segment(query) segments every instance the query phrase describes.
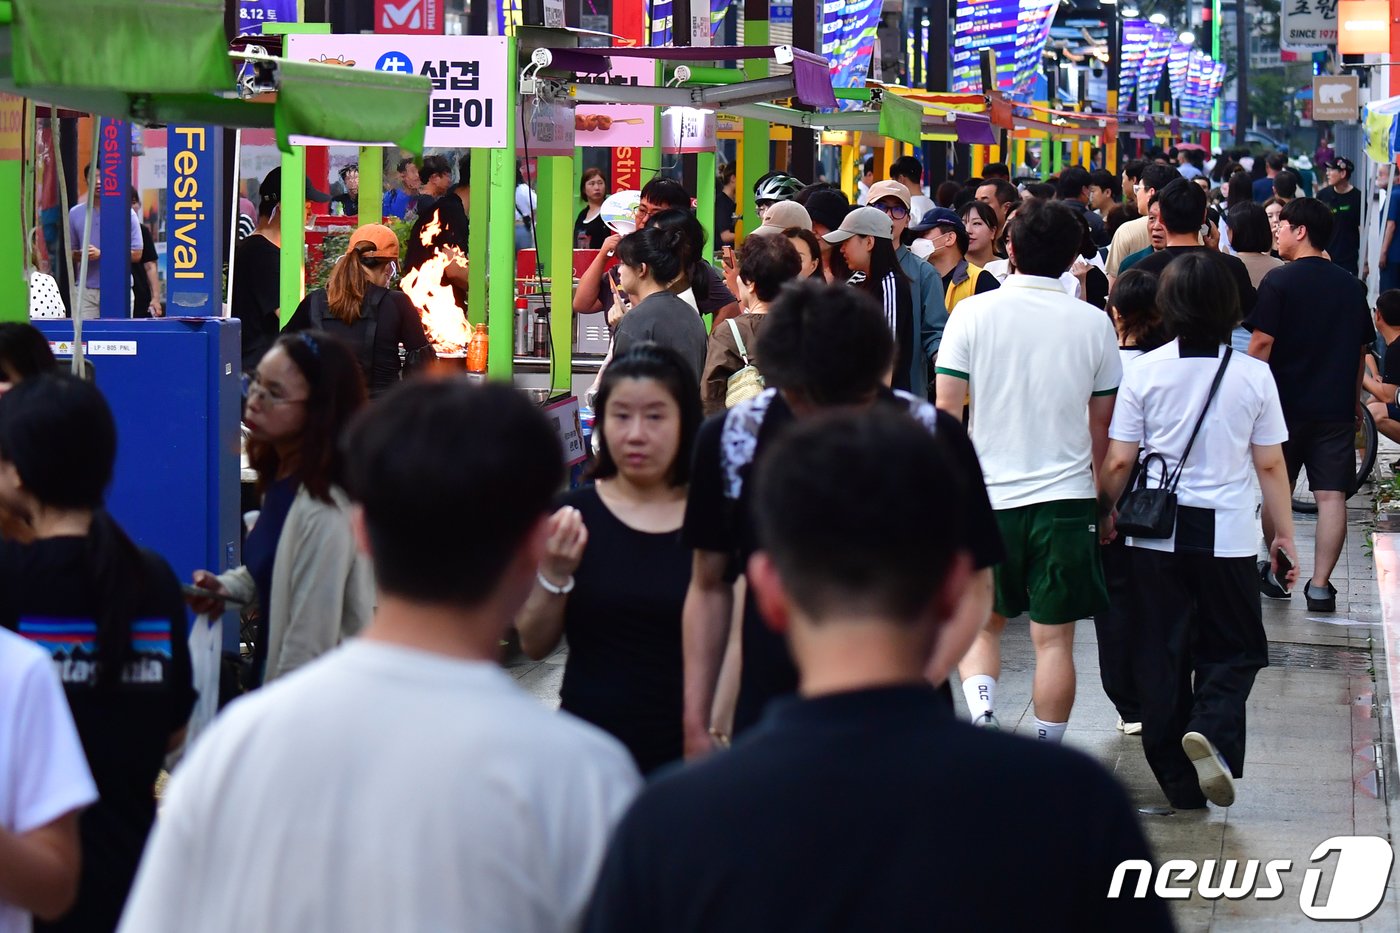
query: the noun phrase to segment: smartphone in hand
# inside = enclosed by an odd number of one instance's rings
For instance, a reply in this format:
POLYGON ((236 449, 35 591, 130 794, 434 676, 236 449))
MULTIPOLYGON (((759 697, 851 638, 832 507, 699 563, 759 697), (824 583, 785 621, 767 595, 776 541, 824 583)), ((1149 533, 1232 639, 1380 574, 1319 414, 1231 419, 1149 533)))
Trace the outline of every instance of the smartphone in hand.
POLYGON ((1277 576, 1277 583, 1287 592, 1291 592, 1291 585, 1287 579, 1289 572, 1293 569, 1295 565, 1292 558, 1284 548, 1280 547, 1277 553, 1277 561, 1279 569, 1277 576))

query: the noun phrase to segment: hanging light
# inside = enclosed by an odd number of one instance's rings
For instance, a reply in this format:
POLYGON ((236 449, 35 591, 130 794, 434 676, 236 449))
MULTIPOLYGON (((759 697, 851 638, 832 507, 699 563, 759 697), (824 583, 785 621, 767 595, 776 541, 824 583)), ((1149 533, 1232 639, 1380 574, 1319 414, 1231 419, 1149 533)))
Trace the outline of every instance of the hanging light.
POLYGON ((1191 31, 1187 30, 1180 33, 1179 40, 1183 45, 1193 45, 1196 40, 1195 34, 1191 31))
POLYGON ((1128 5, 1123 8, 1122 11, 1123 16, 1130 18, 1135 18, 1140 16, 1140 10, 1135 5, 1128 5))
POLYGON ((1166 25, 1168 19, 1166 15, 1160 12, 1154 12, 1149 18, 1150 22, 1157 25, 1166 25))

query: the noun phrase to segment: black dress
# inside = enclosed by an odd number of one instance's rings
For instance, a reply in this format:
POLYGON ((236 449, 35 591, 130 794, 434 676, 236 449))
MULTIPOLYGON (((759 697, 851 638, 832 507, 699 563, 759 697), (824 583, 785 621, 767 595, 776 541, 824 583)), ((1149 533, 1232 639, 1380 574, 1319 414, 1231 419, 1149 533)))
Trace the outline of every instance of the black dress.
POLYGON ((627 747, 643 774, 682 757, 682 612, 691 573, 691 550, 682 544, 680 530, 658 534, 640 532, 624 524, 605 506, 593 485, 565 494, 560 503, 580 510, 589 538, 565 611, 564 630, 570 648, 561 693, 561 708, 609 732, 627 747))

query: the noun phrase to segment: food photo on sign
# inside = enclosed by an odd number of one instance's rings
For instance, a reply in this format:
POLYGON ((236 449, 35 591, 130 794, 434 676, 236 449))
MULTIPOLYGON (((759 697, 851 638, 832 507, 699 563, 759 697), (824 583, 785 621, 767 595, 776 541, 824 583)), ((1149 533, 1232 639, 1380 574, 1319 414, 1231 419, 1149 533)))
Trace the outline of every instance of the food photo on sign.
MULTIPOLYGON (((580 105, 575 109, 574 123, 579 146, 645 148, 655 144, 654 110, 651 106, 630 104, 608 104, 604 105, 580 105)), ((656 61, 652 59, 624 58, 611 58, 613 68, 608 73, 592 76, 592 82, 602 85, 654 86, 656 61)), ((581 76, 579 80, 589 80, 581 76)))

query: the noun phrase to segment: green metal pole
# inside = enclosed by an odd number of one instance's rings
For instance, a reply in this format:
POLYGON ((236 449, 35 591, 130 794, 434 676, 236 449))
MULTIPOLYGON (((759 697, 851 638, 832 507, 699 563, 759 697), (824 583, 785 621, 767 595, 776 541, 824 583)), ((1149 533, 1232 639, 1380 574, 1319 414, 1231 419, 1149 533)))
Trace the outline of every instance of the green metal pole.
MULTIPOLYGON (((468 237, 468 257, 471 273, 469 279, 467 317, 472 325, 486 322, 487 276, 489 268, 488 243, 489 223, 479 222, 470 226, 468 237)), ((490 191, 491 173, 490 150, 474 149, 472 153, 469 201, 471 215, 480 218, 488 218, 490 213, 490 191)))
POLYGON ((570 392, 572 387, 573 317, 573 240, 572 217, 575 161, 567 157, 550 157, 540 162, 550 164, 548 182, 542 181, 539 187, 542 205, 546 205, 551 221, 549 232, 550 285, 551 389, 553 394, 570 392))
MULTIPOLYGON (((487 285, 487 328, 489 337, 488 376, 493 379, 509 383, 513 378, 514 315, 516 263, 514 245, 514 195, 516 171, 516 152, 512 141, 506 148, 490 150, 489 255, 490 270, 487 285)), ((514 141, 517 130, 519 98, 513 86, 507 96, 504 131, 507 140, 514 141)), ((505 72, 508 84, 514 85, 517 75, 518 46, 514 36, 507 44, 505 72)))
POLYGON ((719 245, 715 240, 716 154, 712 151, 699 153, 697 159, 696 175, 697 179, 696 206, 697 217, 705 233, 705 241, 711 253, 718 251, 719 245))
POLYGON ((306 204, 305 190, 306 180, 304 147, 294 145, 291 152, 283 152, 281 158, 281 177, 282 191, 278 209, 281 239, 280 258, 280 296, 279 317, 284 327, 304 297, 305 218, 306 204))
MULTIPOLYGON (((33 133, 36 129, 29 124, 24 98, 0 95, 0 111, 4 116, 4 125, 14 129, 8 130, 4 148, 11 157, 0 160, 0 321, 28 322, 28 270, 24 268, 26 230, 22 213, 24 181, 23 163, 25 148, 23 140, 26 132, 33 133)), ((54 256, 55 265, 67 258, 54 256)))
MULTIPOLYGON (((557 254, 554 248, 553 230, 558 221, 559 205, 546 201, 547 193, 554 190, 553 180, 556 173, 562 171, 567 175, 569 171, 567 164, 561 168, 556 157, 537 157, 537 173, 534 187, 538 201, 535 217, 539 227, 534 236, 541 273, 547 277, 553 274, 557 254)), ((573 207, 570 200, 567 207, 573 207)))
POLYGON ((357 208, 358 220, 361 225, 382 222, 383 190, 383 169, 384 153, 382 147, 360 147, 359 167, 360 187, 357 208))
MULTIPOLYGON (((740 188, 736 193, 738 204, 737 209, 743 224, 743 231, 746 236, 759 226, 758 217, 753 213, 752 192, 759 178, 770 170, 769 145, 770 124, 765 121, 745 118, 742 123, 744 157, 743 161, 740 188)), ((745 20, 745 43, 749 45, 766 45, 769 41, 769 21, 765 19, 749 21, 745 20)), ((744 64, 744 79, 756 79, 769 76, 767 60, 751 59, 744 64)))

